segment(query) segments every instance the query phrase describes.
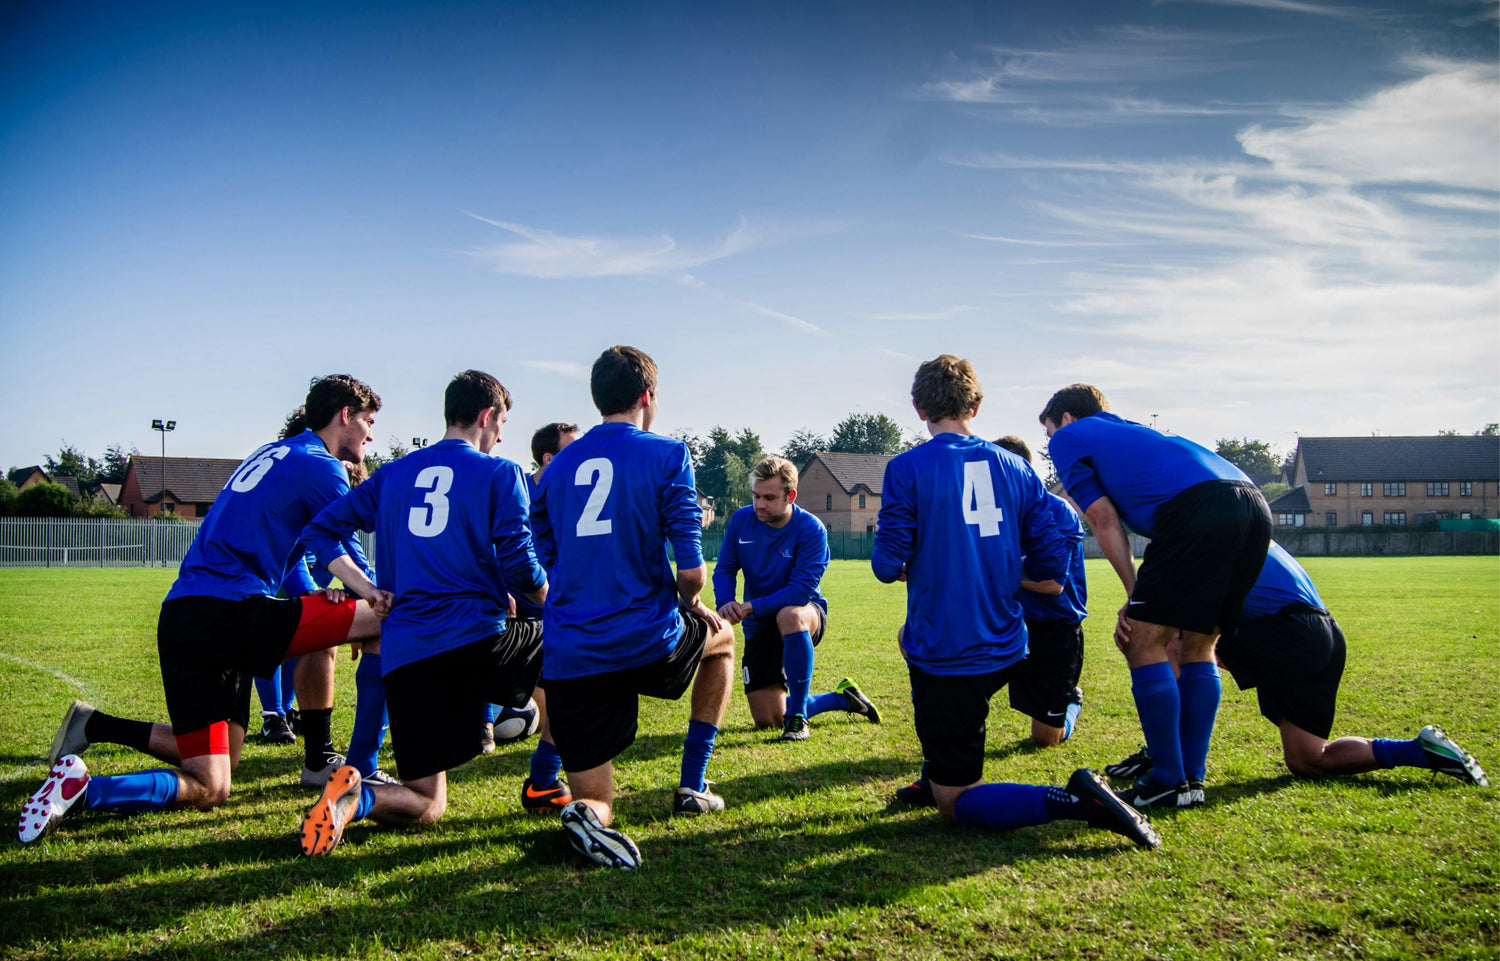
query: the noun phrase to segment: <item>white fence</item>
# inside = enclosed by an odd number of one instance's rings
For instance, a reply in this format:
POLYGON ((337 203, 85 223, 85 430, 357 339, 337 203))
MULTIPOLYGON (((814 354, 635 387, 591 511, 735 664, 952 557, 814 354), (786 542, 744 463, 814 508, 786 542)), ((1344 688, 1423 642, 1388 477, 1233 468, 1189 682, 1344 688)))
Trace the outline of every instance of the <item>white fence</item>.
POLYGON ((30 518, 0 517, 0 567, 117 567, 178 566, 199 527, 196 522, 157 522, 140 519, 121 520, 92 518, 30 518))

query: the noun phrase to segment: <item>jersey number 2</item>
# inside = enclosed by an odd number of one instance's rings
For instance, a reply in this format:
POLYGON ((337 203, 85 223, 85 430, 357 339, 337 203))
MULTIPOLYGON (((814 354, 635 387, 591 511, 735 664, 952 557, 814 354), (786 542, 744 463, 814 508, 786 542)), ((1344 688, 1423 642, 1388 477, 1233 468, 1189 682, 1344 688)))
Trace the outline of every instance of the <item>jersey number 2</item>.
POLYGON ((964 484, 962 497, 963 517, 966 524, 978 525, 980 537, 997 536, 1000 532, 1000 524, 1003 520, 1003 510, 996 505, 993 481, 988 461, 971 461, 964 464, 964 484))
POLYGON ((417 490, 425 491, 424 505, 411 508, 409 513, 408 528, 411 533, 420 537, 435 537, 445 529, 448 521, 450 504, 446 495, 451 488, 454 477, 452 467, 436 465, 425 468, 417 475, 414 485, 417 490))
POLYGON ((612 520, 599 518, 612 486, 613 474, 613 464, 606 458, 592 458, 582 462, 576 470, 574 482, 577 486, 593 485, 581 516, 576 525, 576 533, 578 537, 603 535, 612 533, 612 520))

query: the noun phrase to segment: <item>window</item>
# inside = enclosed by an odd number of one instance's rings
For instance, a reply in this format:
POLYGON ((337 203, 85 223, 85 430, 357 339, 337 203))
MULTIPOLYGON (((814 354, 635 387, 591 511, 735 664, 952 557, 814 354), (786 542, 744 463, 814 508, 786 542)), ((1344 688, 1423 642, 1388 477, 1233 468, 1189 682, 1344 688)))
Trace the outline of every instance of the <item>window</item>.
POLYGON ((826 495, 825 510, 833 510, 833 498, 831 493, 826 495))
POLYGON ((1468 511, 1464 511, 1460 513, 1460 519, 1467 520, 1472 519, 1472 512, 1468 511))
POLYGON ((1472 482, 1460 482, 1460 496, 1472 496, 1473 492, 1473 486, 1472 482))
POLYGON ((1330 511, 1325 513, 1325 527, 1337 527, 1337 512, 1330 511))
POLYGON ((1385 482, 1383 485, 1383 494, 1387 497, 1402 497, 1406 496, 1406 482, 1385 482))
POLYGON ((1329 482, 1324 484, 1324 491, 1325 495, 1333 495, 1337 493, 1337 482, 1329 482))
POLYGON ((859 508, 864 509, 866 506, 866 495, 862 493, 858 496, 858 504, 859 508))
POLYGON ((1386 511, 1384 515, 1383 523, 1390 525, 1406 525, 1406 512, 1396 512, 1386 511))
POLYGON ((1277 516, 1277 522, 1278 526, 1290 526, 1301 527, 1305 525, 1305 514, 1301 513, 1287 512, 1279 512, 1277 516))
POLYGON ((1373 513, 1369 511, 1364 511, 1361 515, 1361 524, 1367 526, 1373 525, 1373 513))
POLYGON ((1428 482, 1426 485, 1426 492, 1428 497, 1445 497, 1449 496, 1449 482, 1428 482))
POLYGON ((1365 497, 1369 497, 1373 496, 1373 482, 1362 482, 1360 485, 1360 496, 1365 497))

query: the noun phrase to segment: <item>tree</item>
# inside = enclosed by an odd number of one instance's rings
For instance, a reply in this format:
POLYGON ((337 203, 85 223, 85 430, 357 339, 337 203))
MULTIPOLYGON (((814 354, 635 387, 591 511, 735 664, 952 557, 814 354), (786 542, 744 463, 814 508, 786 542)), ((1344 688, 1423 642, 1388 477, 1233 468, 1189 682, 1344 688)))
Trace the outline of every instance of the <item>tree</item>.
POLYGON ((1273 481, 1261 486, 1260 490, 1265 500, 1269 502, 1286 493, 1291 489, 1290 485, 1281 482, 1273 481))
POLYGON ((97 479, 99 483, 123 484, 132 456, 139 456, 140 452, 133 444, 128 451, 120 444, 113 444, 106 449, 101 467, 98 473, 97 479))
POLYGON ((81 450, 64 441, 56 458, 50 455, 46 456, 45 471, 51 476, 64 476, 76 478, 81 491, 88 495, 97 489, 98 477, 103 467, 99 461, 89 457, 81 450))
POLYGON ((780 455, 795 465, 801 471, 816 452, 830 449, 828 439, 807 429, 799 429, 792 434, 780 455))
POLYGON ((40 483, 21 491, 16 502, 17 513, 21 516, 40 517, 68 517, 75 513, 79 500, 66 488, 61 485, 49 483, 40 483))
POLYGON ((707 446, 703 440, 692 433, 685 427, 674 432, 670 435, 673 439, 683 443, 687 446, 689 454, 695 473, 701 470, 703 464, 707 446))
POLYGON ((901 429, 898 423, 884 414, 863 414, 855 412, 849 415, 837 424, 829 441, 829 450, 835 452, 873 454, 895 454, 904 449, 901 429))
POLYGON ((1222 438, 1216 441, 1216 454, 1238 467, 1247 474, 1273 474, 1280 472, 1280 459, 1273 447, 1266 442, 1244 438, 1238 440, 1222 438))
POLYGON ((759 436, 748 428, 741 429, 738 434, 733 434, 717 424, 710 432, 703 448, 702 465, 695 472, 698 486, 715 500, 717 518, 726 518, 736 509, 750 502, 748 471, 765 456, 759 436))
POLYGON ((0 516, 11 516, 17 513, 17 500, 19 492, 15 484, 6 478, 0 476, 0 516))

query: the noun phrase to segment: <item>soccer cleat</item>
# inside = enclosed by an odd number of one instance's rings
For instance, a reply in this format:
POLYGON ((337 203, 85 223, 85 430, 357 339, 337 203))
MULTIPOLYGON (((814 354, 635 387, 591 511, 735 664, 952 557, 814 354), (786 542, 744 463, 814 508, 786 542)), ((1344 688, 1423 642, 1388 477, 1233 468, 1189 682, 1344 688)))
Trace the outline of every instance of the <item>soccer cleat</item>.
POLYGON ((262 712, 262 725, 260 736, 263 743, 270 744, 284 744, 288 745, 296 743, 296 737, 285 717, 273 712, 262 712))
POLYGON ((290 708, 285 712, 285 716, 290 727, 294 734, 300 736, 302 732, 301 727, 301 716, 300 711, 295 708, 290 708))
POLYGON ((1205 782, 1201 779, 1188 779, 1188 798, 1187 803, 1180 806, 1193 807, 1200 807, 1206 805, 1206 797, 1205 782))
POLYGON ((916 806, 931 806, 936 804, 930 783, 926 777, 919 777, 916 781, 895 791, 895 800, 916 806))
POLYGON ((397 786, 401 785, 401 781, 384 770, 376 768, 371 774, 362 778, 364 783, 368 783, 374 786, 397 786))
POLYGON ((1119 793, 1119 797, 1139 810, 1151 807, 1189 807, 1191 798, 1188 782, 1184 781, 1174 786, 1164 786, 1150 782, 1148 778, 1143 778, 1132 787, 1119 793))
POLYGON ((784 716, 783 730, 778 740, 783 742, 804 741, 809 740, 810 734, 808 722, 805 716, 792 714, 784 716))
POLYGON ((49 768, 55 766, 62 757, 69 755, 76 755, 87 749, 90 744, 85 735, 86 724, 95 709, 86 701, 74 700, 66 712, 63 720, 49 748, 48 761, 49 768))
POLYGON ((705 782, 704 791, 699 791, 683 786, 677 786, 674 797, 672 815, 694 816, 724 810, 725 803, 722 797, 708 789, 713 782, 705 782))
POLYGON ((1488 786, 1488 781, 1484 771, 1468 753, 1448 737, 1439 726, 1429 725, 1422 728, 1417 737, 1431 769, 1451 776, 1466 783, 1481 786, 1488 786))
POLYGON ((532 813, 554 813, 573 801, 568 785, 559 777, 550 788, 538 789, 531 778, 526 777, 521 794, 522 809, 532 813))
POLYGON ((346 764, 345 756, 331 750, 324 750, 324 764, 319 768, 315 769, 304 764, 299 781, 303 786, 312 787, 320 787, 324 786, 333 772, 346 764))
POLYGON ((304 817, 300 830, 301 849, 305 857, 328 854, 340 843, 344 829, 360 803, 362 779, 357 769, 351 765, 341 765, 327 777, 321 795, 304 817))
POLYGON ((45 781, 24 803, 18 826, 18 838, 23 843, 29 843, 49 832, 85 795, 89 779, 86 766, 79 756, 69 754, 58 759, 52 766, 45 781))
POLYGON ((1104 768, 1104 773, 1111 778, 1126 779, 1137 779, 1149 773, 1154 766, 1154 762, 1150 756, 1148 748, 1142 748, 1119 762, 1108 765, 1104 768))
POLYGON ((1124 836, 1143 848, 1154 849, 1160 845, 1160 840, 1147 818, 1136 810, 1120 796, 1111 791, 1100 776, 1086 768, 1079 768, 1071 775, 1066 786, 1068 793, 1077 798, 1083 806, 1086 822, 1091 826, 1124 836))
POLYGON ((1075 732, 1083 701, 1083 693, 1081 688, 1074 688, 1074 699, 1067 707, 1064 712, 1063 737, 1064 741, 1068 740, 1075 732))
POLYGON ((642 858, 634 842, 622 833, 605 826, 584 801, 573 801, 562 808, 560 819, 574 849, 594 863, 623 870, 639 868, 642 858))
POLYGON ((486 755, 492 755, 496 746, 494 735, 494 727, 492 722, 487 721, 482 724, 481 741, 481 752, 486 755))
POLYGON ((880 714, 869 698, 864 695, 850 678, 845 677, 835 686, 835 692, 843 695, 846 701, 846 711, 866 717, 872 723, 876 724, 880 723, 880 714))

